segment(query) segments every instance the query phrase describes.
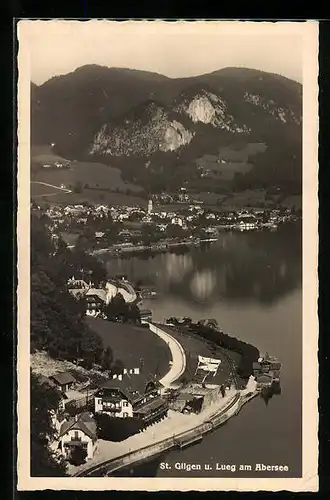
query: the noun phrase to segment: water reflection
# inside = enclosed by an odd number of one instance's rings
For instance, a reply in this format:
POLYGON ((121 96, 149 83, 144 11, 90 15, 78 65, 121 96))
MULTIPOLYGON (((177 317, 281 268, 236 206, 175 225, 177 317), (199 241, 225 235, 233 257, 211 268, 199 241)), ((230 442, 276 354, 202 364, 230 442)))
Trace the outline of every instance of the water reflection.
POLYGON ((197 271, 194 273, 190 282, 190 290, 192 293, 194 298, 200 301, 204 301, 210 297, 214 293, 216 293, 217 283, 217 279, 215 273, 209 269, 206 269, 202 271, 197 271))
POLYGON ((265 402, 266 406, 268 406, 269 402, 275 394, 276 395, 280 395, 281 393, 281 388, 280 383, 275 383, 277 384, 274 384, 270 387, 266 388, 262 390, 260 395, 264 402, 265 402))
POLYGON ((202 307, 217 302, 219 298, 231 301, 256 301, 265 305, 270 305, 301 285, 302 270, 301 265, 301 224, 290 224, 281 226, 276 232, 271 232, 221 233, 218 242, 181 253, 166 253, 149 256, 147 260, 136 256, 129 259, 112 259, 107 262, 109 273, 125 272, 134 281, 142 280, 147 284, 153 284, 160 293, 175 295, 189 302, 194 302, 202 307))
MULTIPOLYGON (((302 392, 301 376, 302 372, 302 301, 301 297, 302 259, 301 228, 299 224, 280 227, 277 232, 225 233, 221 234, 218 242, 202 248, 195 248, 186 253, 158 254, 145 259, 138 258, 110 260, 107 265, 110 273, 125 273, 134 281, 141 279, 147 284, 154 284, 162 296, 157 300, 150 300, 148 306, 159 320, 173 316, 189 316, 196 320, 204 317, 215 318, 225 331, 279 358, 282 363, 281 376, 281 387, 274 386, 249 403, 237 416, 208 436, 199 445, 183 450, 170 452, 164 460, 173 464, 177 461, 189 463, 199 463, 216 461, 220 463, 254 463, 289 464, 288 478, 301 476, 302 422, 301 414, 302 392)), ((125 474, 165 477, 185 477, 185 472, 172 470, 168 471, 160 469, 156 461, 125 474)), ((210 473, 201 471, 201 476, 210 477, 210 473)), ((242 473, 237 472, 235 478, 242 473)))

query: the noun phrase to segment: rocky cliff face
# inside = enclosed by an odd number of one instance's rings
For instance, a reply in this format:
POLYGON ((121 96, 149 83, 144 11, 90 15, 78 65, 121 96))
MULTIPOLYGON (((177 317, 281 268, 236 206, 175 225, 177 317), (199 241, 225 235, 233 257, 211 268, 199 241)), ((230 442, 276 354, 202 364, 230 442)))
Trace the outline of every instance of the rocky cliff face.
POLYGON ((272 100, 266 100, 263 96, 256 94, 245 92, 244 96, 244 100, 264 110, 270 114, 275 118, 285 124, 290 123, 301 124, 301 116, 296 116, 294 112, 288 107, 279 106, 272 100))
POLYGON ((229 131, 235 133, 249 132, 249 128, 246 126, 240 127, 235 121, 232 115, 228 111, 228 106, 224 99, 208 91, 204 90, 190 100, 185 100, 182 104, 178 106, 178 110, 183 111, 189 116, 194 123, 199 122, 205 124, 210 124, 217 128, 229 131))
POLYGON ((149 103, 143 111, 143 118, 134 120, 130 118, 124 118, 122 126, 113 127, 105 124, 95 136, 90 151, 91 154, 99 153, 114 156, 119 156, 123 155, 127 156, 135 154, 140 155, 148 155, 158 151, 173 151, 185 145, 189 144, 192 139, 194 134, 188 130, 177 120, 170 119, 167 112, 161 107, 153 103, 149 103))
POLYGON ((202 91, 190 99, 184 98, 174 106, 173 110, 167 109, 152 102, 147 102, 142 111, 143 116, 136 118, 127 117, 122 119, 123 125, 113 127, 109 124, 104 124, 100 130, 95 136, 89 154, 99 153, 112 156, 131 155, 147 155, 159 151, 174 151, 189 144, 195 135, 195 124, 210 125, 216 128, 237 134, 249 133, 250 129, 246 125, 240 126, 236 123, 233 116, 228 112, 227 105, 224 99, 208 91, 202 91))

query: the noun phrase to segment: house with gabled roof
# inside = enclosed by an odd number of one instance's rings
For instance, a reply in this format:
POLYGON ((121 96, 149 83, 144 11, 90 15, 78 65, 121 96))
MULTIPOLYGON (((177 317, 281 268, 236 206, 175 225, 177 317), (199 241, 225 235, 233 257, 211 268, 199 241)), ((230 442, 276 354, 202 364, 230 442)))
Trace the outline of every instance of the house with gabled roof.
POLYGON ((132 418, 141 420, 145 426, 158 419, 167 415, 168 409, 168 404, 161 396, 162 385, 154 376, 147 377, 143 374, 139 374, 125 373, 126 374, 115 376, 110 380, 94 395, 95 407, 95 414, 105 414, 110 417, 123 418, 132 418))
POLYGON ((65 458, 70 460, 72 454, 75 448, 77 447, 86 452, 86 458, 89 459, 93 458, 97 444, 97 426, 95 421, 91 414, 87 412, 84 412, 62 422, 59 432, 59 444, 58 446, 61 453, 65 458))
POLYGON ((71 373, 67 372, 62 372, 53 375, 49 378, 62 393, 65 393, 74 388, 77 382, 75 378, 71 373))

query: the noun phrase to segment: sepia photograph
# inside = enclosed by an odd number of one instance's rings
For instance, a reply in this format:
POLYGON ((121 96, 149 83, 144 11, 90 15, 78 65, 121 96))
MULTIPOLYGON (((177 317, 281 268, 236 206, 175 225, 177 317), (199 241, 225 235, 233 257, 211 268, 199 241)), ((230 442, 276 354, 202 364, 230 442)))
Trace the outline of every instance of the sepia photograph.
POLYGON ((157 490, 318 491, 317 397, 318 376, 317 267, 317 132, 318 22, 186 21, 24 20, 18 21, 18 363, 18 489, 157 490))

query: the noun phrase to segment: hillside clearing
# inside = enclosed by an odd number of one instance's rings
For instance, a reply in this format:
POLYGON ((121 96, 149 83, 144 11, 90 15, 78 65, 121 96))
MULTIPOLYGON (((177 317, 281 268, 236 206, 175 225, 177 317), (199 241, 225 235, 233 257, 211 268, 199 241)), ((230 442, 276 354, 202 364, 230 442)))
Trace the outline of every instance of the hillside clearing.
POLYGON ((52 185, 37 181, 32 181, 30 185, 31 185, 31 191, 30 191, 32 200, 34 198, 35 198, 52 196, 60 194, 69 194, 67 189, 64 189, 59 186, 52 185))
POLYGON ((73 186, 78 182, 87 189, 92 188, 97 189, 97 188, 113 190, 117 189, 124 192, 127 190, 133 191, 137 193, 143 189, 139 186, 135 185, 123 181, 120 170, 100 163, 92 162, 72 162, 68 168, 41 168, 35 173, 34 180, 59 185, 63 184, 68 187, 73 186))
POLYGON ((171 355, 168 345, 160 339, 147 328, 139 327, 91 318, 86 318, 89 327, 95 331, 102 339, 105 346, 110 346, 113 352, 114 358, 121 359, 127 368, 141 367, 141 360, 143 360, 143 369, 146 374, 156 374, 161 378, 168 372, 171 355))
POLYGON ((50 377, 58 373, 65 372, 69 372, 74 375, 79 382, 91 380, 102 380, 105 382, 108 378, 106 375, 96 370, 88 370, 69 361, 64 360, 52 359, 46 352, 38 351, 30 355, 30 364, 32 372, 37 375, 45 377, 50 377))

